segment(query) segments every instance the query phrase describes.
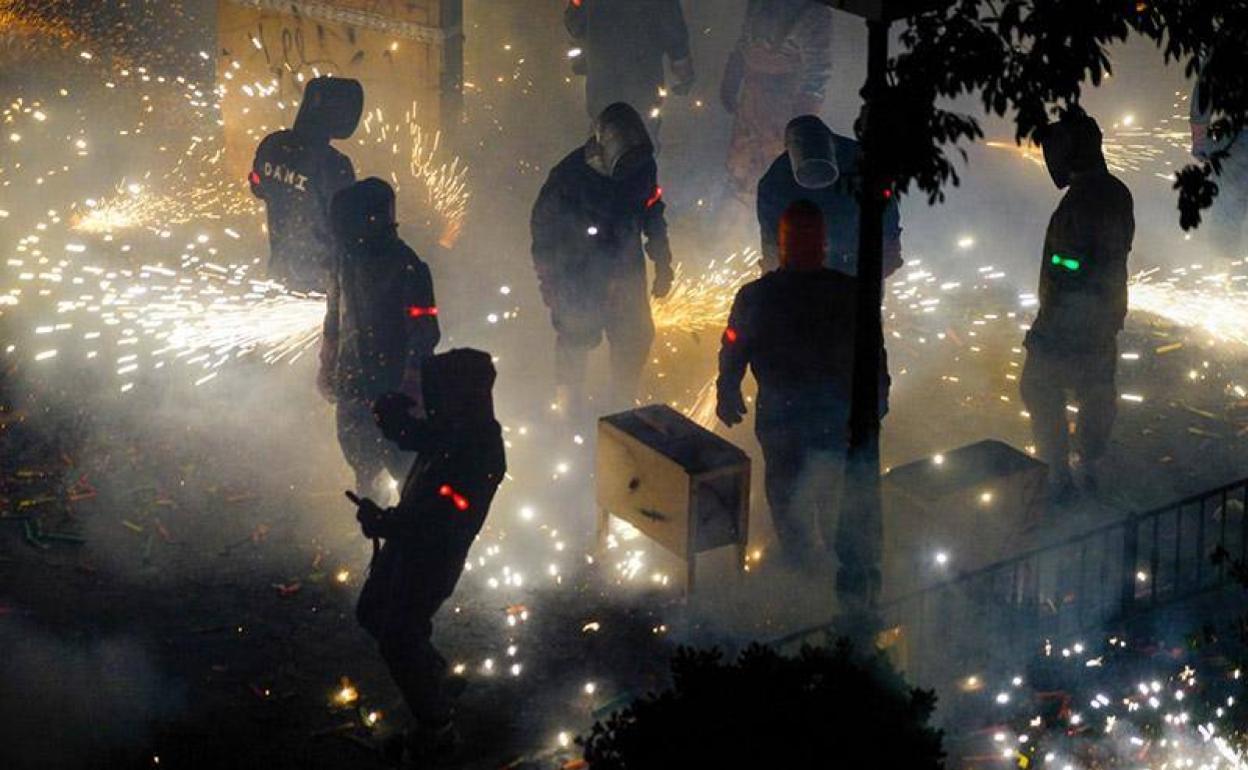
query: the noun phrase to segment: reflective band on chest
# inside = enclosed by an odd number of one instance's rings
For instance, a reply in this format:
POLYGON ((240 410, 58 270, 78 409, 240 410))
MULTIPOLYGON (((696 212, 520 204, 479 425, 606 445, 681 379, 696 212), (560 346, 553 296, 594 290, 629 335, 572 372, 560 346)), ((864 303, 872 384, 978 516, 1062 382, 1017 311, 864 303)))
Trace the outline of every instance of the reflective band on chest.
POLYGON ((423 307, 419 306, 409 306, 407 309, 408 318, 419 318, 429 316, 438 316, 438 308, 434 306, 423 307))
POLYGON ((663 191, 661 186, 656 186, 650 198, 646 200, 645 207, 646 209, 650 209, 662 199, 663 191))

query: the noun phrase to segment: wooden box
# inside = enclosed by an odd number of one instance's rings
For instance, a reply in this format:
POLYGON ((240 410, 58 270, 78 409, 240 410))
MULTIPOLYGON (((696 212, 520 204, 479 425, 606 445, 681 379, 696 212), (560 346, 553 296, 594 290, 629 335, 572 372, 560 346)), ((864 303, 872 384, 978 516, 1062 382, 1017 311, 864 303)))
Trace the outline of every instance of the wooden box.
POLYGON ((653 405, 599 419, 596 467, 596 486, 599 542, 604 547, 611 515, 624 520, 686 563, 688 591, 693 589, 697 553, 732 545, 738 548, 738 566, 744 567, 748 534, 750 459, 742 450, 666 406, 653 405))
POLYGON ((884 521, 883 597, 885 601, 1016 555, 1027 546, 1023 531, 1039 523, 1043 512, 1047 465, 1004 443, 988 440, 893 469, 883 479, 884 521))

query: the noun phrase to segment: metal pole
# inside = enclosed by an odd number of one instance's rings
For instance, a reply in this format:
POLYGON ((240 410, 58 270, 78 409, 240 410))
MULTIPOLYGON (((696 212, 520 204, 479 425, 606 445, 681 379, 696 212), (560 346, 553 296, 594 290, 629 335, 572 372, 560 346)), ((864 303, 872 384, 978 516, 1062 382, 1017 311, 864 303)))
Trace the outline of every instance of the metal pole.
POLYGON ((889 23, 869 20, 868 77, 862 92, 866 106, 862 140, 862 189, 860 193, 860 240, 857 266, 858 286, 855 329, 855 346, 849 447, 836 548, 840 563, 836 588, 842 615, 850 635, 870 637, 878 625, 875 609, 881 586, 882 510, 880 490, 880 379, 883 341, 881 309, 883 286, 883 217, 893 191, 879 165, 886 148, 881 147, 878 109, 886 87, 889 23))

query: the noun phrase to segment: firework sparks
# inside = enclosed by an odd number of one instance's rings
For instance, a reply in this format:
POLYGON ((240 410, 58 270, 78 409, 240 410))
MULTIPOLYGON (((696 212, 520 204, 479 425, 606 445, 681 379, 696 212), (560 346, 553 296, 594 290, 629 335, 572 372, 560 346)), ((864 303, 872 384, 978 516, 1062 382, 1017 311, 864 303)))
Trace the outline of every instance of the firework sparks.
POLYGON ((1234 276, 1226 274, 1203 275, 1194 269, 1178 268, 1162 279, 1159 270, 1151 270, 1134 277, 1130 289, 1130 304, 1133 311, 1148 313, 1165 319, 1177 325, 1202 331, 1217 341, 1248 345, 1248 288, 1243 281, 1247 276, 1234 276))
POLYGON ((656 328, 660 330, 696 332, 724 327, 737 291, 748 282, 758 277, 757 265, 760 259, 756 250, 748 249, 735 253, 720 262, 712 261, 704 272, 695 277, 687 276, 681 263, 675 266, 675 277, 672 288, 667 297, 652 301, 652 312, 656 328))

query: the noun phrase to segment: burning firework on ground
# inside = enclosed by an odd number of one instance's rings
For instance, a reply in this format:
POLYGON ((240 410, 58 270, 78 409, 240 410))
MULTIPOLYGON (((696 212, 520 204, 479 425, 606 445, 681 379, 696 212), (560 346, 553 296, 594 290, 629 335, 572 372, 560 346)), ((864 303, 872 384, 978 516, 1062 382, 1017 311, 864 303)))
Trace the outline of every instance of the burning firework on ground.
POLYGON ((1236 726, 1241 716, 1242 672, 1219 658, 1204 659, 1180 647, 1168 648, 1163 644, 1137 645, 1115 636, 1094 649, 1078 641, 1063 647, 1045 641, 1041 657, 1023 672, 995 683, 979 675, 968 675, 959 682, 957 699, 969 700, 994 723, 976 732, 973 767, 1050 768, 1054 770, 1100 770, 1104 768, 1200 768, 1204 770, 1245 770, 1243 739, 1236 726))

